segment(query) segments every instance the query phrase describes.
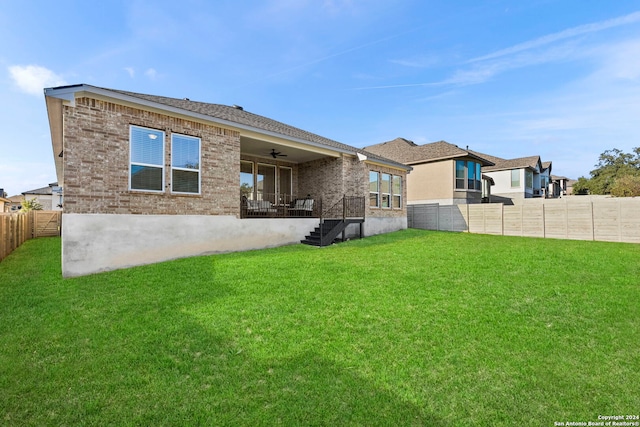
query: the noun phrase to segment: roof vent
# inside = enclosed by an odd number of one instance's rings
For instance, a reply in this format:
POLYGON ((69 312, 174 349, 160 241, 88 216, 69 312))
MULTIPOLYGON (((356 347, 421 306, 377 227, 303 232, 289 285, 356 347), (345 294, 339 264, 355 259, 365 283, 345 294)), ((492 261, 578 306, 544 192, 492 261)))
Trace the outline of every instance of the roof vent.
POLYGON ((238 105, 235 105, 235 104, 231 107, 242 111, 243 111, 243 107, 238 105))
POLYGON ((183 99, 183 100, 188 101, 190 101, 190 99, 186 97, 184 98, 183 99))

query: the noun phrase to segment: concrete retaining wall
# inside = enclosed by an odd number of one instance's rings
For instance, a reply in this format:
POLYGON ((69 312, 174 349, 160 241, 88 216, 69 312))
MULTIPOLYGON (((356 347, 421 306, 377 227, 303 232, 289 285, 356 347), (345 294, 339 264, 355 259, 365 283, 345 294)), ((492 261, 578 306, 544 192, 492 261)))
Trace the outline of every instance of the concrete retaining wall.
MULTIPOLYGON (((191 256, 266 248, 298 243, 320 223, 317 218, 259 219, 239 219, 233 216, 177 215, 127 215, 105 214, 63 214, 62 243, 62 271, 65 278, 153 263, 191 256)), ((368 236, 395 231, 407 228, 407 218, 367 218, 364 224, 364 235, 368 236)), ((359 237, 359 226, 354 224, 346 232, 348 238, 359 237)))
POLYGON ((63 214, 62 247, 62 271, 64 277, 70 277, 199 255, 267 248, 300 242, 318 223, 318 219, 257 219, 243 220, 230 216, 174 215, 119 215, 97 214, 63 214))

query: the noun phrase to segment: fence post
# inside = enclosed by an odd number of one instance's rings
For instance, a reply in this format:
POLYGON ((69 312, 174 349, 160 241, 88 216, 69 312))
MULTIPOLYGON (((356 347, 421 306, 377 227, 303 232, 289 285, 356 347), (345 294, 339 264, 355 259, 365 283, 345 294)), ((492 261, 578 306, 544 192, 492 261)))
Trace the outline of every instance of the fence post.
POLYGON ((591 214, 591 224, 592 240, 595 241, 595 226, 594 211, 593 200, 590 200, 591 214))
POLYGON ((545 209, 545 205, 546 204, 542 203, 542 224, 543 238, 546 238, 546 226, 545 209))

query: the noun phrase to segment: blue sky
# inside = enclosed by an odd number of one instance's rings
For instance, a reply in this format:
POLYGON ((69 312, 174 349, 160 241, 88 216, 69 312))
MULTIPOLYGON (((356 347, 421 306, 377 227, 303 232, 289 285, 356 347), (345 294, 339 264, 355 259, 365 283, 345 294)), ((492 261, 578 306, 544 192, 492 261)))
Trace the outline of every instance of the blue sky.
POLYGON ((56 181, 43 91, 44 87, 82 83, 137 92, 232 105, 360 148, 403 136, 419 144, 441 140, 504 158, 540 155, 543 161, 553 161, 553 173, 570 177, 588 176, 602 151, 614 148, 629 152, 640 143, 640 1, 570 0, 487 1, 475 0, 290 0, 74 1, 0 0, 0 99, 0 123, 4 132, 0 160, 0 184, 11 196, 56 181))

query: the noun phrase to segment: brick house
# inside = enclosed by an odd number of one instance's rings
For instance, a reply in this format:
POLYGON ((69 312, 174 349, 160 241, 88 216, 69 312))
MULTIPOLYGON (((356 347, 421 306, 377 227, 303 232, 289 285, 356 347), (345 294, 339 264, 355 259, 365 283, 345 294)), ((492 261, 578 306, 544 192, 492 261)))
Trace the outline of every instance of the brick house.
POLYGON ((343 236, 359 234, 367 236, 406 228, 406 175, 411 168, 394 161, 249 112, 238 106, 228 106, 121 91, 82 84, 44 89, 58 182, 63 189, 62 271, 68 277, 203 254, 264 248, 298 242, 337 210, 343 219, 351 215, 346 201, 362 201, 356 216, 362 220, 347 226, 343 236))

